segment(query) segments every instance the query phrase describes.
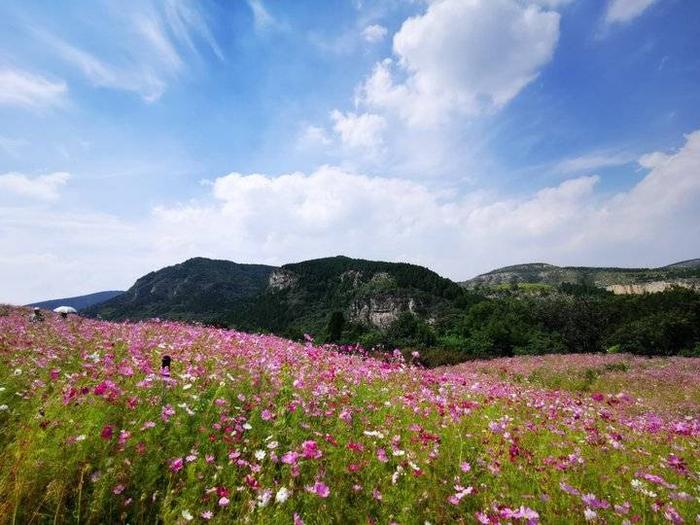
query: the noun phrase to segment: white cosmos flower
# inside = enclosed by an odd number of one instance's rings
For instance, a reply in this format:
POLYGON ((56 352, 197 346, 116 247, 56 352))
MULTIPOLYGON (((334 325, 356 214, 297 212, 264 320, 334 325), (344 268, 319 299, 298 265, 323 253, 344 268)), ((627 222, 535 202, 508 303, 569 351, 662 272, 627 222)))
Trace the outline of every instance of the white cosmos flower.
POLYGON ((275 499, 276 503, 283 503, 288 499, 290 495, 290 491, 285 487, 281 487, 276 494, 275 499))

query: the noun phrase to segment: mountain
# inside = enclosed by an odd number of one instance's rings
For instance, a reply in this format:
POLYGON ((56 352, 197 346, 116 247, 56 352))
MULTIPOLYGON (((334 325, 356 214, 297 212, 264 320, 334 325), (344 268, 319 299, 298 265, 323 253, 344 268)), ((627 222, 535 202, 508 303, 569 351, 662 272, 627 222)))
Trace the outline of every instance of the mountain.
POLYGON ((138 279, 134 285, 121 295, 85 311, 87 315, 100 316, 106 319, 120 320, 127 319, 135 320, 158 317, 162 318, 208 322, 217 319, 232 309, 260 293, 266 288, 270 275, 275 268, 271 266, 251 264, 238 264, 230 261, 201 258, 193 258, 182 263, 152 272, 138 279))
POLYGON ((663 267, 664 268, 700 268, 700 258, 695 258, 697 259, 692 259, 671 264, 663 267))
POLYGON ((44 309, 53 309, 59 306, 71 306, 79 311, 104 302, 114 298, 124 293, 123 291, 103 291, 86 295, 36 302, 26 306, 37 307, 44 309))
POLYGON ((369 261, 338 256, 284 265, 280 267, 240 264, 234 262, 197 258, 144 275, 124 294, 91 309, 86 313, 108 319, 142 319, 152 317, 193 320, 250 330, 260 330, 284 333, 310 331, 317 333, 323 330, 332 312, 340 312, 348 323, 384 329, 406 311, 431 322, 446 313, 465 292, 455 283, 425 268, 410 264, 369 261))
POLYGON ((561 267, 545 263, 532 263, 504 267, 488 272, 461 283, 467 289, 502 287, 514 285, 542 285, 555 287, 564 284, 585 284, 607 289, 616 293, 639 293, 660 291, 675 285, 693 288, 700 287, 700 259, 694 259, 656 268, 561 267))
POLYGON ((323 329, 331 312, 340 311, 349 323, 384 329, 399 318, 402 313, 409 312, 422 319, 433 320, 441 316, 463 292, 457 284, 424 267, 410 264, 370 261, 338 256, 285 265, 273 271, 266 289, 243 311, 234 312, 228 319, 234 325, 245 328, 256 326, 273 331, 282 331, 289 326, 317 333, 323 329))
POLYGON ((700 266, 687 262, 654 269, 560 267, 544 263, 524 264, 498 269, 478 277, 462 286, 423 267, 410 264, 373 261, 337 256, 278 266, 267 266, 197 258, 147 274, 123 294, 81 312, 85 315, 113 320, 158 318, 193 321, 252 332, 268 332, 300 340, 308 333, 318 340, 346 344, 359 343, 366 348, 420 350, 420 362, 432 367, 476 357, 545 353, 619 351, 651 355, 700 355, 700 294, 684 289, 665 289, 675 283, 687 287, 700 282, 700 266), (609 288, 617 293, 607 293, 599 287, 609 288), (648 294, 643 291, 664 292, 648 294))

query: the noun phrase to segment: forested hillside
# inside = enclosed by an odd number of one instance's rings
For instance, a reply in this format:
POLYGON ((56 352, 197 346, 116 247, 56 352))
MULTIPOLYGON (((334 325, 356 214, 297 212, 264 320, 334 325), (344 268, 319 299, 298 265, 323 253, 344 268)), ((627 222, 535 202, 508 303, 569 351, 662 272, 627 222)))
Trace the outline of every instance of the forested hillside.
MULTIPOLYGON (((299 340, 308 335, 321 342, 352 344, 389 351, 399 347, 407 351, 420 350, 424 364, 432 366, 478 358, 546 353, 625 352, 648 355, 697 354, 700 350, 700 293, 677 285, 658 293, 616 295, 584 279, 582 283, 522 282, 482 284, 468 289, 423 267, 409 264, 369 261, 338 256, 275 267, 198 258, 142 276, 128 292, 88 310, 89 315, 115 320, 158 318, 200 321, 205 324, 256 332, 273 333, 299 340)), ((554 271, 547 265, 525 265, 508 269, 533 282, 539 273, 554 271)), ((687 262, 670 271, 676 274, 698 272, 697 267, 687 262)), ((637 276, 652 270, 628 270, 637 276)))

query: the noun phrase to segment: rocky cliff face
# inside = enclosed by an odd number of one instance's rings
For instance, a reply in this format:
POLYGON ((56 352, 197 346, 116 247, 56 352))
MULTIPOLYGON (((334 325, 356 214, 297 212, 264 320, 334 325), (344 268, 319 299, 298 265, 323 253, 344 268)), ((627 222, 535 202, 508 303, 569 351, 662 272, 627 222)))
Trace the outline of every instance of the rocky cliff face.
POLYGON ((416 313, 416 302, 413 298, 407 297, 397 297, 389 295, 364 298, 359 298, 353 301, 350 307, 350 320, 382 329, 386 329, 398 318, 401 313, 406 312, 416 313))
POLYGON ((279 291, 288 289, 294 287, 297 283, 299 278, 296 274, 290 271, 280 268, 272 271, 269 277, 268 286, 272 291, 279 291))
POLYGON ((606 286, 606 289, 618 295, 629 294, 655 293, 664 291, 675 286, 678 286, 686 288, 700 290, 700 281, 688 280, 675 280, 671 281, 658 281, 635 284, 617 284, 606 286))

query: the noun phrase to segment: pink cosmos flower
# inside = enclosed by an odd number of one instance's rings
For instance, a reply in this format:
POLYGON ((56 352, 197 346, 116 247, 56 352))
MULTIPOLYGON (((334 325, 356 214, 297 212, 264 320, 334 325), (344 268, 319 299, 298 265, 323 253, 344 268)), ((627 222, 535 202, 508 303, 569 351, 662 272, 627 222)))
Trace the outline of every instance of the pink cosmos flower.
POLYGON ((322 498, 327 498, 330 494, 330 489, 326 484, 321 481, 317 481, 313 486, 307 487, 307 491, 316 495, 322 498))
POLYGON ((220 507, 224 507, 228 505, 230 501, 227 497, 224 496, 219 499, 218 504, 220 507))
POLYGON ((582 496, 581 498, 584 504, 590 508, 595 509, 605 509, 610 507, 610 503, 605 500, 598 499, 594 494, 589 493, 582 496))
POLYGON ((669 504, 667 504, 664 509, 664 517, 669 521, 676 525, 680 524, 684 522, 683 518, 681 516, 674 507, 669 504))
POLYGON ((302 443, 302 454, 305 459, 318 459, 322 457, 322 453, 318 446, 316 442, 312 440, 307 440, 302 443))
POLYGON ((377 451, 377 457, 380 462, 385 463, 389 461, 389 459, 386 454, 386 452, 383 448, 379 448, 377 451))
POLYGON ((183 467, 184 463, 183 459, 180 456, 179 458, 175 458, 170 460, 169 463, 169 467, 172 472, 176 472, 180 471, 183 467))
POLYGON ((340 419, 347 423, 351 423, 352 421, 352 415, 349 409, 345 408, 340 412, 339 417, 340 419))
POLYGON ((213 512, 211 511, 205 511, 200 514, 200 516, 205 520, 210 520, 213 516, 213 512))
POLYGON ((471 470, 471 466, 470 463, 466 462, 462 462, 460 466, 461 471, 465 473, 470 471, 471 470))
POLYGON ((644 479, 652 483, 654 483, 670 489, 674 489, 677 487, 674 485, 669 483, 659 476, 649 473, 642 473, 641 476, 644 479))
POLYGON ((261 414, 261 418, 266 421, 270 421, 270 420, 274 419, 274 414, 270 411, 268 409, 264 409, 261 414))
POLYGON ((285 464, 293 465, 297 463, 298 459, 300 456, 297 452, 293 451, 290 451, 286 453, 281 457, 281 462, 285 464))
POLYGON ((121 484, 117 484, 119 485, 114 486, 112 490, 112 491, 115 495, 119 495, 125 490, 125 486, 121 484))
POLYGON ((534 510, 524 506, 522 506, 518 509, 517 509, 511 513, 511 517, 517 519, 522 519, 526 520, 529 525, 533 525, 539 522, 539 514, 534 510))
POLYGON ((125 430, 121 430, 119 435, 118 444, 122 446, 124 445, 131 436, 131 433, 125 430))
POLYGON ((295 512, 293 515, 293 524, 296 525, 305 525, 303 520, 301 518, 298 513, 295 512))
POLYGON ((163 405, 161 412, 161 419, 165 422, 167 422, 171 417, 175 415, 175 411, 173 407, 169 404, 168 404, 164 406, 163 405))

